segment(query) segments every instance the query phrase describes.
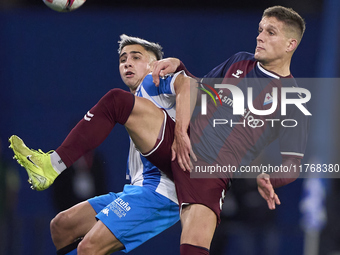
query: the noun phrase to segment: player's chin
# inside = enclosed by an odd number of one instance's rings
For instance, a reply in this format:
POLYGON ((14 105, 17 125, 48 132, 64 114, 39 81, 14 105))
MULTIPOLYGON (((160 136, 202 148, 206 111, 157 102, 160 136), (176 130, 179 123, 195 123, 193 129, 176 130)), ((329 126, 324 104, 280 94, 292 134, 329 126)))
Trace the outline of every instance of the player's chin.
POLYGON ((124 81, 124 82, 128 87, 130 90, 135 91, 137 89, 138 85, 138 83, 134 82, 131 80, 126 80, 128 81, 124 81))
POLYGON ((261 61, 261 56, 260 52, 256 51, 254 55, 254 58, 259 61, 261 61))
POLYGON ((257 60, 259 62, 264 65, 267 63, 267 58, 266 58, 261 54, 256 54, 256 52, 254 56, 255 60, 257 60))
POLYGON ((125 77, 122 79, 125 84, 130 88, 133 88, 134 86, 134 82, 132 81, 133 80, 125 77))

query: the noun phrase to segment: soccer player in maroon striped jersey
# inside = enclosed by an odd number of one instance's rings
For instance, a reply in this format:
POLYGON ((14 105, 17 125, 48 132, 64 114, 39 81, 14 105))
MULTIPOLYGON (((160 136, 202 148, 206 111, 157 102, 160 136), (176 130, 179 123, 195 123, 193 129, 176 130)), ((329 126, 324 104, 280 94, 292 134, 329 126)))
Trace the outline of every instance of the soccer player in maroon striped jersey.
MULTIPOLYGON (((190 125, 191 144, 187 141, 178 138, 184 137, 189 123, 177 120, 174 133, 175 138, 174 142, 178 160, 172 162, 172 171, 176 187, 179 203, 182 207, 181 216, 182 227, 181 246, 181 255, 204 254, 209 254, 209 248, 216 226, 219 222, 220 218, 221 205, 226 191, 230 182, 231 175, 217 176, 220 178, 191 178, 186 166, 189 159, 188 149, 191 145, 198 160, 195 165, 209 166, 217 164, 221 166, 231 165, 239 168, 248 164, 274 139, 279 138, 283 166, 298 166, 303 156, 306 147, 308 128, 308 118, 299 109, 291 107, 287 110, 287 117, 298 120, 299 124, 297 128, 282 128, 277 125, 273 128, 266 124, 259 128, 251 127, 253 119, 249 119, 247 113, 237 119, 232 114, 232 106, 225 100, 222 105, 216 108, 212 103, 207 106, 207 116, 199 115, 190 125), (229 127, 214 129, 212 119, 224 118, 236 120, 240 122, 248 120, 249 126, 244 128, 240 125, 229 127)), ((210 72, 203 81, 209 83, 209 78, 223 80, 238 87, 243 92, 249 87, 254 88, 255 97, 253 104, 255 109, 264 110, 269 108, 270 98, 266 98, 267 93, 271 92, 273 87, 289 87, 296 84, 291 75, 290 68, 291 59, 302 38, 305 28, 304 20, 296 12, 291 9, 279 6, 275 6, 265 10, 259 25, 255 54, 241 52, 236 54, 210 72), (265 84, 260 83, 265 79, 265 84)), ((281 203, 274 189, 288 184, 298 178, 298 173, 285 174, 277 173, 271 175, 265 174, 260 174, 257 179, 259 193, 267 201, 269 209, 275 209, 275 205, 281 203)), ((183 68, 178 59, 165 59, 157 63, 154 68, 154 83, 157 84, 159 74, 163 75, 174 70, 183 68)), ((219 94, 220 98, 233 98, 227 90, 220 89, 219 94)), ((147 158, 156 165, 158 158, 152 156, 147 158)), ((279 113, 277 109, 270 117, 277 118, 279 113)), ((159 145, 159 150, 165 152, 163 147, 159 145)))

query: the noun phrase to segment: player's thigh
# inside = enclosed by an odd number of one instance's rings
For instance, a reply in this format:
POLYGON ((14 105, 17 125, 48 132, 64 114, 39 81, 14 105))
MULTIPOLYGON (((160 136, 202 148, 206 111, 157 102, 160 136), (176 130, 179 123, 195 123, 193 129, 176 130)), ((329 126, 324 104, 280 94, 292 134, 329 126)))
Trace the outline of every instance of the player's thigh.
POLYGON ((96 223, 86 235, 78 247, 78 254, 98 254, 96 255, 105 254, 109 254, 116 251, 123 250, 124 246, 112 233, 101 221, 97 221, 96 223))
POLYGON ((146 186, 125 185, 124 189, 115 200, 114 200, 99 212, 96 216, 124 246, 123 252, 129 252, 176 223, 179 219, 178 205, 169 199, 151 189, 144 187, 146 186))
POLYGON ((56 232, 67 235, 74 236, 75 238, 83 236, 95 225, 97 221, 95 217, 96 213, 95 211, 88 201, 84 201, 66 210, 61 212, 52 220, 51 225, 51 229, 52 233, 56 232))
POLYGON ((134 107, 125 125, 126 128, 130 136, 139 150, 144 153, 148 152, 153 149, 162 126, 163 121, 165 117, 163 111, 156 106, 150 101, 147 99, 139 97, 135 97, 135 102, 134 107))
POLYGON ((207 248, 209 249, 216 226, 217 220, 216 214, 209 208, 201 204, 191 204, 182 208, 181 217, 182 231, 181 240, 181 244, 184 243, 190 244, 207 248))

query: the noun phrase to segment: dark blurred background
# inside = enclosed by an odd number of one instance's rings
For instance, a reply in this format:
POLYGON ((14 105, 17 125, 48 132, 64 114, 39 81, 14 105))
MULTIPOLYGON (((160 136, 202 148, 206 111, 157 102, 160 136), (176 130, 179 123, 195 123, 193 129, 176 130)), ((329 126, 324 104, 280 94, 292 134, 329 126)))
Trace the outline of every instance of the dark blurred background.
MULTIPOLYGON (((125 173, 128 149, 128 137, 123 127, 117 126, 104 143, 91 155, 87 155, 62 177, 66 181, 60 181, 46 191, 38 192, 29 189, 26 172, 11 159, 12 153, 7 147, 7 138, 13 134, 19 135, 29 147, 46 151, 57 148, 77 121, 112 87, 126 88, 119 77, 117 51, 119 35, 124 33, 160 43, 163 47, 166 57, 174 56, 180 58, 195 76, 202 76, 236 52, 241 51, 254 52, 258 23, 265 8, 278 4, 293 8, 306 19, 307 29, 301 44, 294 55, 291 70, 296 78, 339 77, 340 5, 338 0, 314 0, 298 1, 294 0, 192 1, 155 1, 89 0, 79 9, 70 13, 58 13, 49 9, 41 0, 0 0, 0 110, 1 168, 0 255, 6 254, 55 254, 49 231, 49 221, 61 210, 89 196, 109 191, 120 192, 126 182, 125 173)), ((270 212, 256 190, 253 180, 240 180, 238 185, 229 192, 223 212, 223 223, 219 228, 214 240, 211 254, 247 254, 334 255, 340 252, 338 244, 340 230, 336 216, 339 208, 337 196, 340 185, 336 179, 300 179, 295 182, 277 190, 282 203, 274 212, 270 212)), ((336 163, 339 152, 337 129, 339 116, 337 98, 339 94, 338 86, 311 84, 307 89, 311 90, 314 101, 309 106, 313 114, 310 137, 304 162, 336 163)), ((130 254, 179 254, 180 225, 178 224, 137 249, 130 254)), ((259 162, 280 162, 280 157, 276 143, 260 156, 259 162)))
MULTIPOLYGON (((254 1, 250 0, 238 1, 225 1, 221 0, 203 1, 182 1, 178 0, 168 1, 161 1, 153 0, 143 1, 133 0, 129 1, 121 0, 117 0, 113 1, 109 0, 87 0, 86 2, 87 8, 118 8, 122 7, 135 8, 141 7, 150 8, 161 8, 202 9, 204 10, 208 8, 217 9, 228 9, 233 8, 237 9, 250 10, 258 9, 261 10, 269 6, 278 4, 290 7, 300 12, 302 11, 307 12, 320 12, 323 4, 323 0, 309 0, 304 2, 292 0, 284 0, 280 1, 268 0, 254 1)), ((41 0, 10 0, 1 0, 2 6, 10 8, 16 7, 20 7, 41 6, 41 0)))

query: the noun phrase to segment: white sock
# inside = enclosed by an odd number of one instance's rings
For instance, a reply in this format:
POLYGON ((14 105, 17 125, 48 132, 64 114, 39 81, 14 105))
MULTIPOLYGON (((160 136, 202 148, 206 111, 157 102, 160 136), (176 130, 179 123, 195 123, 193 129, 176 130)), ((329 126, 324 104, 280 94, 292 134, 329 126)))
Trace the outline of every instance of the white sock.
POLYGON ((53 167, 55 171, 59 174, 64 171, 67 167, 66 166, 60 157, 57 153, 57 152, 53 151, 50 155, 51 162, 53 167))

